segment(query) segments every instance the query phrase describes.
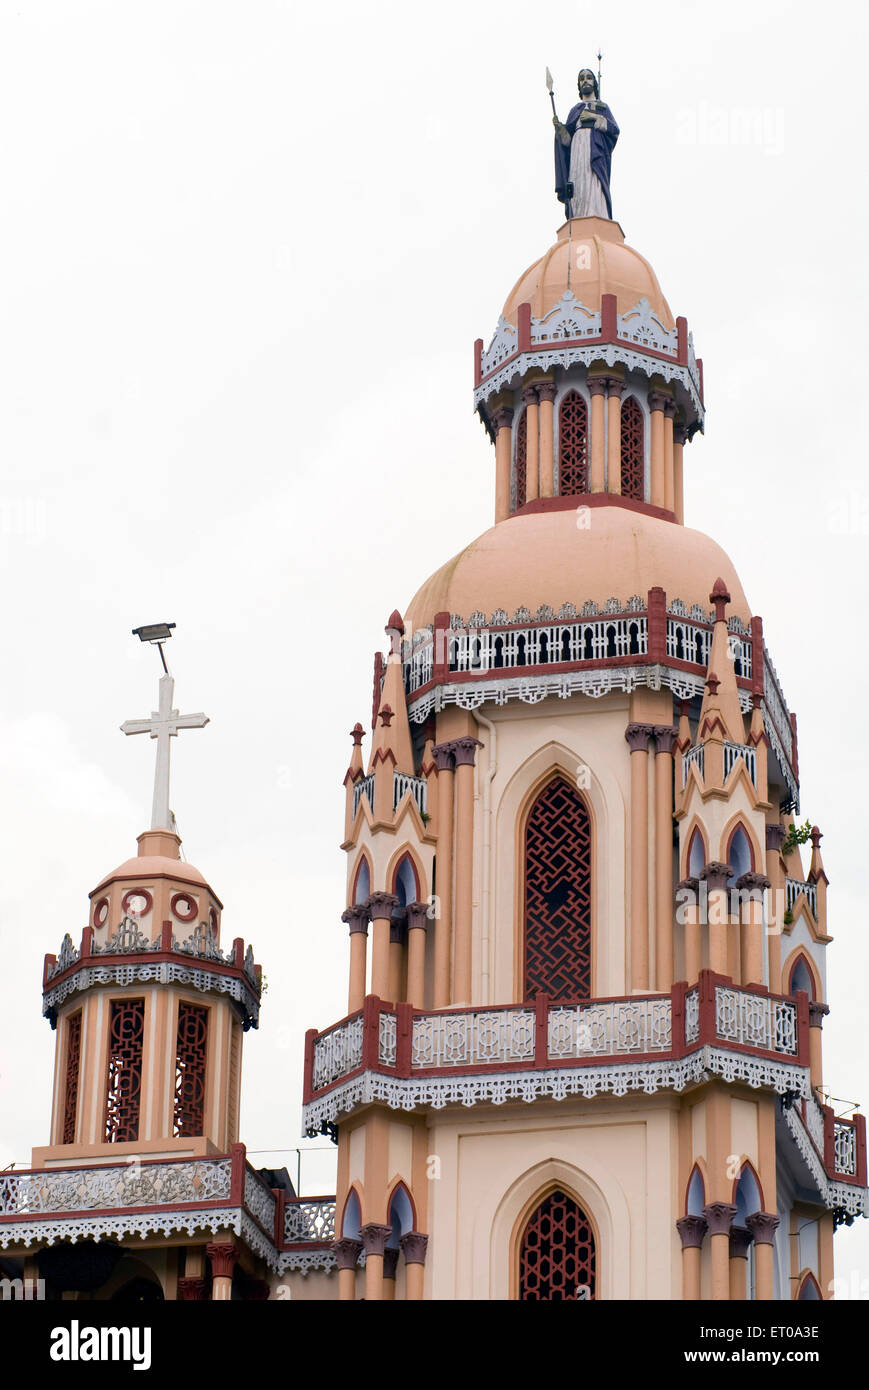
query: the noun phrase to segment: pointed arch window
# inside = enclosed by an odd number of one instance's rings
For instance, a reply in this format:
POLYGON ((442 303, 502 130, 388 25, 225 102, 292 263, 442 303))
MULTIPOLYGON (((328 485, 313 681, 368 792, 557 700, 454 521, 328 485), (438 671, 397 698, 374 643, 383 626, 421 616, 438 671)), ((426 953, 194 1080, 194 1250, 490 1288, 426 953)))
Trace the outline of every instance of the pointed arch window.
POLYGON ((529 812, 524 836, 524 998, 531 998, 542 992, 556 1002, 574 1001, 591 997, 591 821, 585 802, 575 787, 562 777, 556 777, 543 788, 529 812))
POLYGON ((588 409, 584 398, 576 391, 570 391, 562 398, 559 409, 559 494, 563 496, 582 494, 588 492, 588 409))
POLYGON ((67 1048, 62 1143, 67 1144, 74 1142, 78 1102, 80 1061, 81 1055, 82 1013, 81 1009, 68 1018, 66 1025, 67 1048))
POLYGON ((516 433, 516 510, 525 505, 527 492, 527 410, 523 409, 518 422, 516 433))
POLYGON ((644 418, 642 409, 634 396, 630 396, 623 404, 621 412, 621 492, 623 496, 636 500, 644 501, 645 491, 644 469, 645 455, 644 430, 644 418))
POLYGON ((519 1299, 526 1301, 590 1301, 596 1297, 596 1254, 593 1230, 584 1212, 568 1194, 558 1188, 544 1198, 530 1216, 523 1233, 520 1251, 519 1299))

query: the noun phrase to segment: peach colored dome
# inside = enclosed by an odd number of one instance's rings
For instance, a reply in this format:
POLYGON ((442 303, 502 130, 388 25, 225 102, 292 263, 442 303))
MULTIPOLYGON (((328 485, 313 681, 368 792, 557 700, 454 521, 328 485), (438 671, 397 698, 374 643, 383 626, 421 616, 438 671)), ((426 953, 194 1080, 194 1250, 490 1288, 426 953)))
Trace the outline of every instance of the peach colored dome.
POLYGON ((625 602, 635 595, 645 598, 649 589, 658 585, 666 592, 668 605, 676 598, 711 609, 709 596, 716 579, 722 577, 733 600, 727 611, 748 622, 751 613, 733 564, 719 545, 703 533, 621 506, 592 507, 589 529, 578 529, 576 509, 549 510, 510 517, 484 533, 427 580, 408 605, 405 621, 417 629, 431 624, 436 613, 445 611, 467 618, 477 610, 489 617, 499 608, 510 616, 521 606, 534 612, 546 603, 556 612, 567 601, 579 608, 590 599, 602 607, 610 597, 625 602))
POLYGON ((132 857, 102 879, 92 893, 97 893, 109 882, 119 879, 132 879, 145 880, 157 877, 172 877, 180 882, 208 887, 207 882, 199 870, 185 861, 175 858, 151 855, 132 857))
POLYGON ((585 307, 598 312, 603 292, 617 295, 618 313, 626 313, 645 297, 666 329, 673 329, 675 321, 651 265, 636 250, 625 244, 622 230, 618 223, 600 218, 573 219, 559 230, 555 244, 521 276, 508 297, 503 310, 504 318, 516 325, 518 304, 529 301, 533 317, 539 318, 555 306, 566 291, 570 290, 585 307))

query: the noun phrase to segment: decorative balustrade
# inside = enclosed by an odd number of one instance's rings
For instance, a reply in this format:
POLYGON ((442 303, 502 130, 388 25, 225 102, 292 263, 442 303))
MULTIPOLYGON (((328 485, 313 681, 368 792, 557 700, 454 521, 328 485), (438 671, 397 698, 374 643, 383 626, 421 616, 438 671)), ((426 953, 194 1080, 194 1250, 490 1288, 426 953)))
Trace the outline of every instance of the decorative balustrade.
POLYGON ((417 805, 421 815, 425 815, 427 808, 427 784, 426 779, 395 772, 393 786, 393 810, 397 809, 402 797, 409 791, 417 805))
POLYGON ((461 1011, 454 1013, 435 1013, 414 1017, 412 1037, 411 1065, 414 1070, 510 1063, 533 1063, 535 1048, 535 1012, 533 1008, 520 1007, 485 1011, 461 1011))
POLYGON ((703 779, 705 770, 705 745, 699 744, 692 748, 683 756, 682 768, 683 789, 687 784, 691 765, 696 765, 699 776, 703 779))
POLYGON ((802 1100, 800 1110, 803 1126, 828 1177, 834 1180, 866 1187, 866 1151, 865 1118, 859 1115, 849 1119, 837 1117, 829 1105, 821 1104, 814 1093, 802 1100))
POLYGON ((795 1056, 798 1050, 797 1005, 793 1001, 764 994, 752 993, 725 986, 715 986, 715 1020, 717 1038, 753 1048, 795 1056))
POLYGON ((284 1242, 288 1245, 317 1242, 332 1242, 335 1238, 336 1201, 334 1197, 290 1198, 286 1203, 284 1214, 284 1242))
POLYGON ((723 747, 723 770, 725 782, 740 758, 744 761, 747 770, 753 784, 756 784, 756 752, 754 748, 746 745, 725 741, 723 747))
POLYGON ((254 1217, 265 1232, 270 1234, 274 1232, 276 1208, 276 1199, 273 1192, 255 1170, 248 1165, 245 1172, 244 1187, 244 1207, 254 1217))
POLYGON ((604 661, 619 658, 647 656, 648 618, 638 615, 624 615, 585 622, 516 627, 506 629, 484 628, 450 633, 447 645, 447 667, 450 674, 480 673, 517 668, 604 661))
POLYGON ((668 1053, 672 1048, 672 1016, 671 997, 661 998, 638 998, 550 1009, 548 1025, 548 1056, 550 1060, 573 1058, 668 1053))
POLYGON ((230 1197, 232 1161, 230 1157, 204 1158, 150 1162, 133 1160, 124 1164, 77 1168, 62 1168, 0 1173, 0 1219, 98 1210, 170 1205, 176 1203, 198 1203, 226 1200, 230 1197))
POLYGON ((838 1175, 852 1177, 857 1175, 857 1131, 854 1125, 846 1121, 834 1120, 833 1125, 833 1170, 838 1175))
POLYGON ((793 910, 798 899, 801 894, 805 896, 807 904, 813 916, 817 922, 817 885, 813 882, 802 881, 787 877, 785 885, 786 906, 789 911, 793 910))
POLYGON ((353 815, 355 816, 360 802, 363 795, 367 797, 369 805, 373 805, 374 793, 374 774, 372 773, 360 779, 353 787, 353 796, 352 807, 353 815))
POLYGON ((321 1090, 359 1067, 362 1063, 363 1015, 357 1014, 343 1024, 338 1024, 317 1038, 313 1051, 312 1083, 315 1090, 321 1090))

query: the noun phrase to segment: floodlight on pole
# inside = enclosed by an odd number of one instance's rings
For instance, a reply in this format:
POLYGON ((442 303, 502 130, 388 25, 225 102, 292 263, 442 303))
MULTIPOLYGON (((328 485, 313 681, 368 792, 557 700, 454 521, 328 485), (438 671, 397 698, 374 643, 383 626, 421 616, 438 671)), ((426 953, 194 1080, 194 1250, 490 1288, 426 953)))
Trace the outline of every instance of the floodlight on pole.
POLYGON ((132 630, 132 634, 138 636, 141 641, 157 645, 164 671, 168 675, 168 670, 163 649, 163 643, 170 638, 176 623, 159 623, 142 626, 132 630))

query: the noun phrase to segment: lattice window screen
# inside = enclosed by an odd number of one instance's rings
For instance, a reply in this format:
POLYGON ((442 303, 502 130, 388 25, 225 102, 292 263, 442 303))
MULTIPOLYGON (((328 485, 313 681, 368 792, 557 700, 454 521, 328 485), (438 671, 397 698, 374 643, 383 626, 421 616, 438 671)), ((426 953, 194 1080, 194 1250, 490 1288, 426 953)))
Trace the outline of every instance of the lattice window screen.
POLYGON ((642 410, 635 397, 631 396, 624 402, 621 412, 621 492, 623 496, 636 500, 644 500, 644 419, 642 410))
POLYGON ((204 1113, 208 1018, 208 1009, 182 1000, 179 1005, 175 1073, 175 1086, 173 1112, 173 1134, 177 1137, 202 1135, 204 1126, 204 1113))
POLYGON ((561 776, 545 786, 530 811, 525 832, 524 973, 524 998, 545 992, 554 1002, 575 1001, 591 997, 591 825, 587 807, 577 790, 561 776))
POLYGON ((576 495, 588 492, 588 414, 586 402, 578 392, 572 390, 562 398, 559 409, 559 485, 558 490, 560 495, 576 495))
POLYGON ((80 1010, 66 1020, 66 1064, 63 1125, 61 1143, 66 1144, 73 1143, 75 1138, 81 1050, 82 1015, 80 1010))
POLYGON ((106 1095, 105 1141, 110 1142, 136 1141, 138 1134, 141 1093, 145 1003, 144 999, 122 999, 112 1001, 109 1030, 109 1052, 106 1095))
POLYGON ((589 1301, 595 1298, 596 1270, 596 1253, 593 1233, 588 1219, 576 1203, 560 1189, 545 1198, 531 1215, 523 1235, 520 1258, 520 1299, 527 1301, 589 1301))
POLYGON ((516 509, 525 505, 527 490, 527 410, 523 409, 518 422, 516 440, 516 509))

